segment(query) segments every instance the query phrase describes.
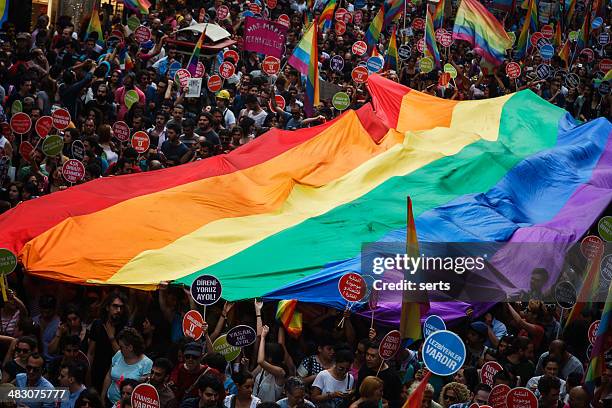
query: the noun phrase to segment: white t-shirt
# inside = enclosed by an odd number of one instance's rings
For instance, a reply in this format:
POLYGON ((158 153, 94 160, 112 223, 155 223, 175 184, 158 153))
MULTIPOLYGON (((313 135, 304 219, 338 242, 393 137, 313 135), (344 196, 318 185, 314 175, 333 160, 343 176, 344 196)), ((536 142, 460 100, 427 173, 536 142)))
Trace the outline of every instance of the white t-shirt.
POLYGON ((354 378, 351 374, 347 374, 347 377, 344 379, 339 381, 332 376, 329 370, 323 370, 317 374, 312 386, 317 388, 321 390, 322 394, 337 392, 346 392, 354 388, 355 384, 354 378))
MULTIPOLYGON (((234 395, 228 395, 224 400, 224 407, 227 408, 231 408, 232 402, 232 398, 236 398, 236 396, 234 395)), ((262 401, 257 397, 253 395, 252 394, 251 399, 250 408, 256 408, 256 406, 262 401)))
POLYGON ((274 375, 262 369, 255 378, 255 383, 253 393, 255 395, 264 402, 276 402, 282 396, 283 392, 283 387, 277 384, 274 375))

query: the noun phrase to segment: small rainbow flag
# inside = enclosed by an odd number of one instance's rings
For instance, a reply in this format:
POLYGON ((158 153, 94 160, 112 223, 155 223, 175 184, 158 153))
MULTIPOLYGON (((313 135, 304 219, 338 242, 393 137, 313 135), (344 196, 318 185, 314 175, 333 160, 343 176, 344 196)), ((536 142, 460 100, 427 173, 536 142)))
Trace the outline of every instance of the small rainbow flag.
POLYGON ((453 29, 453 38, 469 42, 477 53, 483 57, 485 61, 495 66, 500 65, 503 61, 506 54, 506 50, 512 47, 512 41, 508 36, 503 26, 478 0, 462 0, 457 12, 453 29))
POLYGON ((314 24, 314 22, 307 30, 300 42, 288 60, 288 64, 292 66, 297 69, 300 73, 304 75, 308 75, 311 55, 314 50, 312 48, 312 31, 314 24))
POLYGON ((297 304, 297 300, 294 299, 290 300, 282 300, 278 303, 276 315, 276 320, 280 322, 291 337, 297 338, 301 335, 302 329, 302 314, 295 311, 297 304))
POLYGON ((120 50, 119 55, 119 66, 121 70, 129 71, 134 68, 134 64, 132 59, 128 51, 128 49, 127 45, 120 50))
POLYGON ((379 57, 380 55, 377 44, 372 49, 370 56, 373 57, 379 57))
POLYGON ((577 40, 577 49, 580 50, 588 46, 589 41, 589 37, 591 25, 591 12, 592 2, 591 2, 584 16, 583 23, 579 32, 577 40))
POLYGON ((86 40, 91 37, 96 37, 96 51, 100 51, 104 45, 103 33, 99 17, 97 0, 94 4, 88 26, 86 32, 86 40))
POLYGON ((123 0, 125 6, 130 9, 138 12, 141 14, 148 14, 149 12, 149 8, 151 7, 151 3, 147 0, 123 0))
POLYGON ((328 31, 332 27, 332 23, 334 18, 334 14, 336 6, 336 0, 329 0, 320 16, 320 24, 319 28, 324 32, 328 31))
POLYGON ((575 12, 576 4, 576 0, 565 0, 566 20, 566 25, 569 27, 574 16, 575 12))
POLYGON ((444 16, 445 0, 438 0, 440 1, 436 4, 435 9, 433 15, 433 19, 434 29, 438 29, 443 27, 444 16))
POLYGON ((305 34, 289 59, 288 63, 295 68, 306 77, 306 96, 304 106, 306 113, 311 116, 314 112, 314 106, 319 105, 319 84, 318 61, 317 29, 318 23, 316 18, 305 34))
POLYGON ((366 33, 366 42, 369 47, 374 46, 378 42, 384 23, 384 6, 382 6, 378 12, 375 17, 372 21, 366 33))
POLYGON ((9 5, 9 1, 7 0, 0 0, 0 28, 4 22, 8 20, 9 5))
POLYGON ((601 317, 599 326, 597 330, 596 337, 591 354, 591 358, 587 372, 584 378, 586 387, 593 390, 595 386, 594 382, 598 379, 602 377, 605 366, 605 358, 604 354, 608 348, 612 345, 612 284, 610 284, 608 288, 608 292, 603 312, 601 317))
POLYGON ((529 3, 526 14, 522 29, 517 42, 517 49, 515 54, 515 58, 522 59, 527 53, 529 45, 529 33, 535 33, 537 30, 537 8, 535 0, 529 0, 529 3))
POLYGON ((188 63, 187 68, 191 75, 195 76, 197 70, 197 66, 199 61, 199 57, 201 52, 202 44, 204 43, 206 32, 208 27, 207 23, 203 31, 194 48, 188 63))
POLYGON ((556 48, 560 47, 562 43, 561 28, 561 24, 562 23, 558 22, 555 25, 555 33, 553 37, 553 46, 556 48))
POLYGON ((383 29, 390 24, 400 16, 405 6, 405 0, 386 0, 384 4, 384 20, 383 29))
POLYGON ((566 327, 577 318, 584 308, 586 304, 585 300, 595 298, 597 292, 600 286, 600 277, 599 268, 602 256, 601 254, 597 254, 594 258, 587 261, 586 270, 587 271, 584 278, 577 298, 578 302, 573 306, 568 316, 565 326, 566 327))
POLYGON ((440 57, 436 42, 435 33, 432 16, 428 8, 426 8, 426 13, 425 36, 425 43, 424 52, 425 56, 429 56, 433 58, 436 67, 440 68, 441 64, 440 61, 440 57))
POLYGON ((558 54, 563 61, 565 62, 566 66, 570 66, 569 65, 571 50, 571 46, 569 38, 565 41, 563 47, 559 50, 558 54))
POLYGON ((396 38, 396 30, 394 29, 391 36, 385 57, 385 69, 389 70, 388 69, 397 71, 399 65, 398 62, 397 39, 396 38))

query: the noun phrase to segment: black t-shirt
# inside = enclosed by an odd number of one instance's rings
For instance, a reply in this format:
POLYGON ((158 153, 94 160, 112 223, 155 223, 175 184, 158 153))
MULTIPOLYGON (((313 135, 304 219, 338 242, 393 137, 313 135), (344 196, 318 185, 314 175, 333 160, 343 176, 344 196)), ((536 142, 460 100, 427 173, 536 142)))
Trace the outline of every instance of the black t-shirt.
POLYGON ((358 376, 358 381, 356 387, 358 391, 363 380, 368 376, 376 376, 384 382, 383 398, 387 400, 389 404, 389 408, 397 408, 401 406, 401 398, 400 396, 402 388, 401 380, 398 373, 394 369, 390 368, 381 371, 376 375, 376 370, 371 370, 364 364, 359 371, 358 376))
POLYGON ((187 146, 183 143, 175 144, 167 140, 162 143, 161 150, 167 159, 174 162, 174 164, 180 164, 180 160, 189 150, 187 146))
POLYGON ((9 382, 16 378, 16 375, 20 373, 26 373, 26 369, 18 364, 13 360, 11 360, 4 365, 4 370, 5 370, 8 375, 9 373, 10 378, 4 378, 2 379, 6 381, 4 382, 9 382))
MULTIPOLYGON (((95 341, 95 354, 92 362, 91 363, 91 377, 97 389, 101 389, 101 385, 110 367, 112 358, 115 353, 112 348, 112 345, 108 337, 104 324, 100 319, 96 319, 92 323, 89 336, 91 341, 95 341)), ((123 325, 115 328, 115 333, 119 333, 123 329, 123 325)))

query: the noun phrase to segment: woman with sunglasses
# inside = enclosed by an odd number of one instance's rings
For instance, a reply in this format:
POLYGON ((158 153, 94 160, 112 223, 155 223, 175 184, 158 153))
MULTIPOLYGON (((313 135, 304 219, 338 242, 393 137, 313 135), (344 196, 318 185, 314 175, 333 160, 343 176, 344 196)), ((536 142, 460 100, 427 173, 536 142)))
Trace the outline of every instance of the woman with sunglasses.
POLYGON ((470 396, 470 392, 466 385, 456 382, 452 382, 445 385, 442 389, 440 396, 439 402, 443 408, 447 408, 454 404, 465 403, 469 402, 470 396))
POLYGON ((37 342, 35 338, 30 336, 23 336, 17 339, 14 349, 14 359, 4 364, 4 368, 2 371, 2 382, 5 383, 10 382, 15 379, 16 375, 20 373, 26 373, 26 367, 29 356, 33 353, 37 351, 37 342))

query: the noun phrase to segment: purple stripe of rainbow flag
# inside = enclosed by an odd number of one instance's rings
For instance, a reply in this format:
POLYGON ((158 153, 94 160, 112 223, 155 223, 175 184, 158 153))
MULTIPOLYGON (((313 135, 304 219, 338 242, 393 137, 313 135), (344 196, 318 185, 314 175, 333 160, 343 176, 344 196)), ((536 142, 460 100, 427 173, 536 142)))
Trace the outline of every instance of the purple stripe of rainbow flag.
POLYGON ((149 8, 151 7, 151 3, 147 0, 123 0, 125 6, 132 10, 140 12, 142 14, 148 14, 149 12, 149 8))
POLYGON ((374 46, 378 41, 381 32, 383 28, 384 20, 384 6, 382 6, 369 26, 368 30, 366 33, 366 41, 369 47, 374 46))
POLYGON ((438 50, 435 36, 435 32, 433 24, 433 19, 428 6, 426 9, 425 40, 424 54, 429 57, 433 58, 436 67, 440 68, 441 67, 439 51, 438 50))
POLYGON ((334 16, 334 12, 336 7, 336 0, 329 0, 320 16, 320 29, 324 31, 329 30, 332 26, 334 16))
POLYGON ((436 5, 433 15, 433 19, 434 29, 438 29, 443 27, 444 16, 445 0, 439 0, 439 1, 436 5))

